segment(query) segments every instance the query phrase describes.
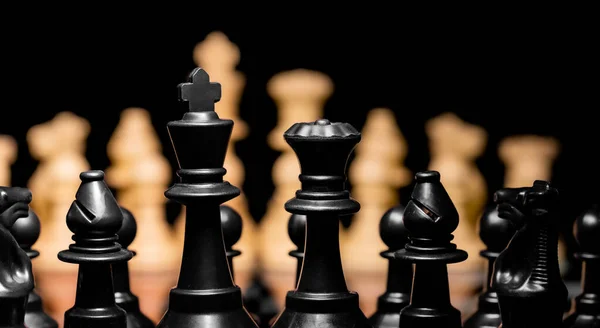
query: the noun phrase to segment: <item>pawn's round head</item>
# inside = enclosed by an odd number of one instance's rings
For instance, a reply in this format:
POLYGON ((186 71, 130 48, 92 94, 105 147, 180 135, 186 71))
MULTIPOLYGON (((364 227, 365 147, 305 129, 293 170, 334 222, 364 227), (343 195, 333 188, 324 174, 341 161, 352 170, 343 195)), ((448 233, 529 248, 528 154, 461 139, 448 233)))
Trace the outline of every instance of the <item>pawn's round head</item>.
POLYGON ((229 249, 238 242, 241 237, 242 231, 242 219, 240 215, 232 208, 226 205, 221 205, 220 207, 221 223, 224 241, 226 248, 229 249))
POLYGON ((588 253, 593 254, 596 256, 600 256, 600 242, 597 241, 600 236, 600 208, 598 205, 594 205, 578 217, 575 222, 574 229, 575 236, 580 247, 580 253, 588 253))
POLYGON ((479 226, 479 235, 482 241, 490 252, 498 253, 504 250, 510 241, 516 231, 516 227, 509 221, 499 217, 497 206, 491 206, 486 209, 481 218, 479 226))
POLYGON ((122 225, 117 234, 119 238, 118 241, 120 245, 124 248, 126 248, 132 243, 136 236, 137 230, 137 224, 133 215, 127 208, 121 207, 121 211, 123 215, 122 225))
POLYGON ((41 230, 41 226, 40 221, 37 215, 30 209, 28 216, 16 220, 12 227, 11 226, 10 231, 21 248, 29 254, 33 245, 35 244, 39 237, 41 230))
POLYGON ((390 209, 383 215, 379 225, 380 236, 384 243, 393 251, 403 249, 408 241, 408 231, 405 226, 403 220, 404 208, 401 204, 390 209))
POLYGON ((298 214, 292 214, 288 222, 288 234, 292 242, 300 249, 304 249, 305 239, 306 219, 306 215, 298 214))

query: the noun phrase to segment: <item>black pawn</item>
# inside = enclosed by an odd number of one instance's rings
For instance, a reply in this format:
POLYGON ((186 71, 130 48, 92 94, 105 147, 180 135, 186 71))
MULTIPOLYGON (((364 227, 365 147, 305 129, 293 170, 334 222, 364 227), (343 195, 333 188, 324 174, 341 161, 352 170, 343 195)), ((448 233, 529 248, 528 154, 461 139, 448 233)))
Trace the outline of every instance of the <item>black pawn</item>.
POLYGON ((292 214, 288 222, 288 234, 291 240, 295 245, 298 248, 289 252, 289 255, 297 259, 296 278, 294 288, 298 284, 303 262, 304 256, 305 239, 306 223, 306 215, 298 214, 292 214))
POLYGON ((240 190, 223 179, 226 171, 223 167, 226 152, 233 126, 233 120, 221 119, 214 110, 216 102, 220 100, 221 88, 220 83, 210 82, 208 74, 200 68, 195 68, 189 76, 189 82, 178 85, 180 100, 189 108, 181 120, 168 122, 167 127, 179 166, 177 173, 179 180, 165 192, 166 197, 186 206, 185 232, 183 254, 178 283, 170 292, 168 309, 157 327, 166 328, 181 328, 258 327, 243 305, 241 290, 234 282, 228 265, 221 224, 220 204, 240 195, 240 190))
MULTIPOLYGON (((127 328, 154 328, 154 323, 140 311, 138 297, 131 292, 130 287, 130 282, 128 262, 120 262, 113 264, 113 279, 116 304, 127 312, 127 328)), ((117 242, 126 250, 136 237, 137 229, 136 221, 132 213, 121 206, 123 217, 122 225, 117 234, 119 238, 117 242)), ((135 257, 135 251, 130 251, 135 257)))
POLYGON ((284 138, 295 152, 299 160, 301 171, 299 178, 302 184, 301 189, 296 192, 296 197, 285 203, 285 209, 294 214, 306 214, 306 238, 303 265, 297 288, 287 294, 284 309, 274 323, 273 328, 311 328, 316 327, 323 328, 372 327, 359 307, 358 293, 348 291, 343 272, 340 255, 339 234, 340 215, 350 215, 359 211, 360 205, 350 197, 345 185, 347 160, 362 137, 349 123, 332 123, 324 119, 311 123, 296 123, 284 133, 284 138))
POLYGON ((488 264, 486 278, 484 285, 484 291, 479 295, 477 311, 468 319, 464 322, 464 328, 497 328, 501 323, 501 318, 498 303, 498 297, 494 288, 490 287, 495 260, 506 247, 516 230, 510 222, 499 217, 496 206, 491 206, 486 209, 481 218, 479 226, 479 236, 487 248, 479 253, 480 255, 488 260, 488 264))
POLYGON ((81 184, 66 217, 67 226, 74 234, 72 238, 76 243, 70 245, 68 250, 61 251, 57 257, 64 262, 79 264, 78 278, 75 303, 73 307, 65 312, 64 328, 104 328, 108 327, 127 328, 126 312, 116 305, 112 277, 112 264, 129 260, 133 256, 131 252, 122 248, 118 241, 117 231, 122 227, 123 214, 116 200, 104 181, 104 172, 99 170, 93 170, 80 173, 81 184))
POLYGON ((32 269, 31 260, 19 245, 9 230, 17 220, 27 217, 29 209, 28 205, 31 201, 31 192, 25 188, 0 186, 0 327, 7 328, 25 328, 24 321, 28 297, 35 285, 32 269))
POLYGON ((515 227, 517 231, 506 248, 501 252, 495 262, 491 286, 496 290, 503 328, 528 327, 561 327, 566 302, 568 298, 566 286, 560 274, 558 257, 559 213, 559 199, 558 190, 545 181, 536 180, 532 187, 516 188, 504 188, 494 192, 494 201, 497 205, 499 217, 510 221, 515 227))
POLYGON ((379 228, 381 238, 388 247, 388 250, 381 252, 381 256, 388 260, 388 264, 387 285, 385 293, 378 298, 377 306, 377 310, 369 319, 374 328, 397 328, 399 325, 400 315, 400 311, 409 304, 412 285, 413 273, 412 264, 407 261, 395 259, 394 255, 398 250, 403 249, 408 241, 408 233, 403 221, 404 207, 401 205, 397 205, 386 212, 380 221, 379 228))
MULTIPOLYGON (((30 208, 28 216, 17 220, 10 230, 21 248, 25 251, 29 258, 33 259, 39 256, 39 252, 31 248, 38 240, 41 230, 40 219, 30 208)), ((29 293, 27 304, 27 309, 25 315, 25 325, 29 328, 57 328, 58 324, 54 319, 44 312, 42 300, 38 293, 34 289, 29 293)))
POLYGON ((467 259, 467 253, 457 248, 451 241, 453 239, 452 232, 457 228, 459 221, 458 213, 447 192, 440 181, 440 174, 436 171, 418 172, 415 177, 416 183, 404 213, 404 223, 409 232, 409 241, 404 248, 395 253, 397 259, 409 261, 415 263, 413 283, 410 304, 400 312, 400 327, 405 328, 436 327, 457 328, 462 326, 460 311, 452 306, 450 297, 447 264, 461 262, 467 259))
POLYGON ((243 225, 241 216, 232 208, 226 205, 220 205, 220 213, 222 230, 225 248, 232 278, 235 280, 233 261, 234 258, 241 255, 241 251, 232 249, 233 246, 238 242, 241 237, 243 225))
POLYGON ((580 250, 574 255, 583 262, 582 277, 582 293, 576 297, 574 311, 566 319, 563 326, 566 328, 596 328, 600 327, 600 227, 600 207, 595 205, 576 219, 574 227, 575 233, 580 250))

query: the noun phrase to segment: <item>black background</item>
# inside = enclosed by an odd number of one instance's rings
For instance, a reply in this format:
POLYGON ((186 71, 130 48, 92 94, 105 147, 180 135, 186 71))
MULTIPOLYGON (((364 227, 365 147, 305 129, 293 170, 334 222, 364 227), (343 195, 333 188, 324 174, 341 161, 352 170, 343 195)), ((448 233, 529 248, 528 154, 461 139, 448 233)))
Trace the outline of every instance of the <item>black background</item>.
MULTIPOLYGON (((277 155, 266 143, 266 136, 276 125, 276 109, 265 88, 268 79, 280 71, 302 67, 322 71, 334 79, 335 91, 325 108, 326 117, 334 121, 346 121, 361 129, 368 109, 381 106, 393 109, 400 127, 409 144, 409 153, 405 163, 414 172, 426 169, 429 157, 423 126, 426 120, 444 111, 453 111, 466 120, 483 126, 489 134, 487 151, 477 162, 486 179, 491 193, 502 186, 504 169, 496 154, 498 141, 506 136, 519 133, 532 133, 555 136, 563 147, 554 169, 553 182, 561 191, 565 227, 576 215, 598 199, 597 123, 595 116, 597 109, 597 39, 584 19, 573 17, 567 21, 557 16, 549 17, 547 22, 530 21, 526 24, 517 24, 513 18, 506 17, 488 22, 486 15, 472 20, 455 18, 407 21, 376 16, 337 22, 331 17, 325 19, 308 16, 292 19, 278 13, 278 19, 251 17, 223 20, 198 11, 198 18, 146 16, 140 14, 122 19, 100 16, 99 23, 83 15, 67 18, 33 19, 27 22, 6 24, 3 46, 0 133, 12 135, 19 141, 19 158, 13 169, 13 185, 25 185, 37 163, 30 157, 25 140, 27 128, 48 120, 59 111, 71 111, 89 120, 92 128, 88 141, 87 157, 93 169, 105 169, 110 163, 106 155, 106 145, 118 121, 120 112, 131 105, 148 109, 164 146, 164 154, 176 165, 165 127, 168 121, 181 118, 183 113, 177 103, 177 86, 194 66, 191 50, 212 30, 223 30, 241 49, 240 69, 248 79, 241 103, 241 116, 249 125, 251 134, 236 147, 246 167, 247 179, 243 187, 249 198, 252 215, 258 219, 264 214, 266 203, 272 192, 271 166, 277 155)), ((402 202, 407 202, 410 185, 402 193, 402 202)))

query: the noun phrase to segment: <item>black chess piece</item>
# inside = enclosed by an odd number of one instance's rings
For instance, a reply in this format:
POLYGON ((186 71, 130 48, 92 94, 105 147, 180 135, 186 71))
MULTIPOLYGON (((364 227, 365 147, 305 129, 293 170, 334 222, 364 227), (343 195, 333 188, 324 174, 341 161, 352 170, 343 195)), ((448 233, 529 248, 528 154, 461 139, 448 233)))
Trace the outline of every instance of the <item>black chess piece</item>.
POLYGON ((241 237, 243 226, 243 222, 241 216, 232 207, 225 205, 221 205, 220 210, 221 224, 226 254, 232 277, 235 282, 235 276, 234 272, 233 259, 241 254, 241 251, 232 248, 239 240, 241 237))
POLYGON ((59 252, 58 257, 62 262, 79 264, 75 304, 72 308, 65 312, 64 328, 104 328, 108 327, 127 328, 126 312, 116 305, 114 291, 111 265, 119 262, 131 260, 133 254, 118 243, 117 231, 122 227, 123 215, 121 209, 113 195, 104 181, 104 172, 99 170, 91 170, 80 173, 81 184, 76 193, 75 198, 66 216, 66 222, 68 227, 74 234, 72 238, 75 242, 66 250, 59 252))
POLYGON ((477 311, 466 320, 464 324, 464 328, 498 328, 501 323, 500 313, 498 303, 498 297, 494 288, 490 287, 493 272, 493 268, 495 261, 499 255, 506 247, 516 231, 513 225, 508 221, 499 217, 496 206, 489 206, 481 217, 479 227, 479 235, 481 239, 486 246, 486 249, 481 251, 480 255, 488 260, 487 273, 483 292, 479 295, 477 311))
POLYGON ((208 74, 200 68, 195 68, 189 76, 189 82, 180 84, 178 88, 181 102, 187 106, 189 111, 184 114, 181 120, 168 122, 167 127, 178 162, 179 168, 177 172, 179 180, 165 192, 166 197, 186 206, 184 247, 180 272, 177 286, 170 291, 168 309, 157 327, 163 328, 240 327, 258 327, 243 305, 241 290, 234 282, 228 265, 221 225, 220 205, 240 194, 240 190, 223 179, 226 171, 223 167, 227 147, 234 121, 220 118, 214 110, 216 102, 220 100, 221 88, 220 83, 210 82, 208 74))
MULTIPOLYGON (((115 301, 118 306, 126 311, 127 315, 127 328, 154 328, 154 323, 146 316, 140 310, 138 297, 131 292, 130 287, 130 280, 128 262, 119 262, 112 265, 114 289, 115 301)), ((129 245, 132 243, 136 236, 137 230, 137 224, 132 212, 121 206, 123 217, 122 224, 117 233, 119 243, 124 249, 128 249, 129 245)), ((129 250, 134 257, 136 251, 129 250)))
MULTIPOLYGON (((41 228, 40 220, 34 211, 30 209, 27 217, 18 219, 11 228, 10 231, 20 246, 26 253, 30 260, 39 256, 39 251, 32 248, 40 236, 41 228)), ((42 299, 34 288, 29 294, 25 316, 25 325, 30 328, 57 328, 58 324, 54 319, 44 312, 42 299)))
POLYGON ((532 187, 499 189, 494 195, 494 201, 497 205, 499 217, 510 221, 517 230, 509 244, 496 259, 491 287, 496 289, 502 322, 501 328, 539 327, 552 328, 561 326, 567 294, 567 289, 560 275, 558 256, 558 210, 559 192, 546 181, 536 180, 532 187))
POLYGON ((298 248, 289 252, 289 255, 297 259, 296 278, 294 288, 298 284, 303 262, 304 256, 305 239, 306 223, 306 215, 300 214, 292 214, 289 219, 288 224, 288 234, 291 240, 295 245, 298 248))
POLYGON ((440 180, 442 176, 436 171, 425 171, 417 173, 415 177, 416 183, 404 212, 404 223, 409 233, 409 241, 404 248, 395 253, 396 259, 409 261, 415 264, 410 304, 401 310, 400 317, 400 328, 433 327, 457 328, 462 326, 460 311, 452 306, 450 298, 447 264, 456 263, 466 260, 468 255, 465 251, 459 249, 451 242, 453 238, 452 233, 458 226, 459 218, 457 210, 440 180))
POLYGON ((582 270, 582 293, 575 298, 575 302, 574 311, 564 320, 563 328, 600 328, 600 218, 600 206, 594 205, 577 218, 574 225, 574 233, 580 248, 574 256, 584 262, 582 270))
POLYGON ((34 288, 34 279, 32 271, 31 261, 25 252, 19 245, 9 230, 17 220, 29 216, 29 204, 32 198, 31 192, 27 189, 18 187, 0 187, 0 308, 0 327, 15 328, 25 328, 24 321, 28 296, 34 288))
POLYGON ((271 290, 266 285, 262 279, 260 272, 256 272, 252 280, 251 285, 247 288, 243 297, 245 307, 253 316, 260 328, 270 328, 271 326, 270 322, 279 312, 277 305, 272 296, 271 290))
POLYGON ((399 325, 400 315, 400 311, 409 304, 412 285, 413 274, 412 263, 406 261, 395 259, 394 253, 403 248, 408 241, 408 232, 403 222, 404 206, 398 205, 385 212, 380 221, 379 228, 381 238, 388 247, 388 250, 381 252, 381 256, 388 260, 388 264, 387 285, 385 293, 378 298, 376 311, 369 319, 374 328, 397 328, 399 325))
POLYGON ((338 328, 353 327, 357 328, 372 327, 359 307, 358 293, 348 291, 342 267, 339 245, 339 215, 350 215, 357 212, 360 207, 359 203, 352 199, 345 186, 346 178, 345 172, 348 158, 360 140, 361 134, 348 123, 332 123, 325 119, 309 123, 296 123, 284 133, 284 138, 295 152, 299 160, 301 171, 299 178, 302 184, 301 190, 297 191, 295 196, 285 204, 285 209, 292 213, 306 215, 306 235, 304 259, 300 278, 295 290, 288 292, 285 303, 285 308, 273 324, 273 328, 301 327, 338 328))

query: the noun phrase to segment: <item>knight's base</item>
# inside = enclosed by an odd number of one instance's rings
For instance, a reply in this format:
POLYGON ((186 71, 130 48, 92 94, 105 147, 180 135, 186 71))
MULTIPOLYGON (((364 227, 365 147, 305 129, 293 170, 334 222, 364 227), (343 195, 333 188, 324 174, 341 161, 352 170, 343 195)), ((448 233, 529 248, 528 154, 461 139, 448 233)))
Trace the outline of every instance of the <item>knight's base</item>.
POLYGON ((352 292, 331 294, 303 293, 292 291, 286 296, 286 307, 282 313, 276 320, 272 328, 306 327, 333 328, 345 328, 349 327, 358 328, 370 328, 372 327, 368 320, 359 307, 359 299, 357 294, 352 292))

